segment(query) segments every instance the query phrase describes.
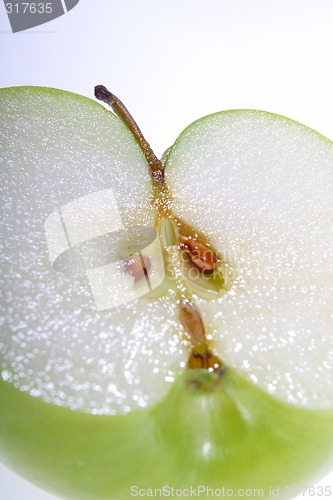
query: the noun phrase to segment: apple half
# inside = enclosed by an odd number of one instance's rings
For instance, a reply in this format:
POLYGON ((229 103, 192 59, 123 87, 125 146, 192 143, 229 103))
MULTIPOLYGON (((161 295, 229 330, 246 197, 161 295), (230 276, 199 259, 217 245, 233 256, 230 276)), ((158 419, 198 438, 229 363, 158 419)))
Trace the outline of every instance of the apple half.
POLYGON ((38 485, 64 498, 95 499, 127 499, 133 496, 149 496, 156 489, 185 496, 192 490, 207 496, 208 489, 250 496, 292 498, 333 468, 333 202, 333 143, 313 130, 284 117, 260 111, 240 110, 221 112, 198 120, 185 129, 160 163, 117 100, 120 118, 94 101, 68 92, 38 87, 19 87, 0 90, 0 105, 2 236, 1 271, 0 404, 0 454, 3 462, 38 485), (152 230, 156 236, 145 251, 143 244, 121 253, 112 243, 117 236, 135 229, 152 230), (88 251, 89 265, 78 270, 77 262, 88 251), (117 258, 104 260, 110 243, 117 258), (146 278, 156 285, 145 291, 146 278), (101 260, 96 264, 94 247, 101 260))

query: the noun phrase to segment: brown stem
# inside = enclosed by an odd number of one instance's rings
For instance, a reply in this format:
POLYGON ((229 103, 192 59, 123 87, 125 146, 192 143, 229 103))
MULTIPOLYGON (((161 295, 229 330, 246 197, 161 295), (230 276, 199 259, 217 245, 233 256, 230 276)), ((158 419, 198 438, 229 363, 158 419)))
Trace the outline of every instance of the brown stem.
POLYGON ((155 181, 160 182, 164 182, 164 171, 162 163, 156 156, 146 140, 137 124, 125 106, 115 95, 110 92, 103 85, 97 85, 95 88, 95 97, 109 105, 115 113, 125 124, 134 136, 141 148, 150 166, 152 176, 155 181))

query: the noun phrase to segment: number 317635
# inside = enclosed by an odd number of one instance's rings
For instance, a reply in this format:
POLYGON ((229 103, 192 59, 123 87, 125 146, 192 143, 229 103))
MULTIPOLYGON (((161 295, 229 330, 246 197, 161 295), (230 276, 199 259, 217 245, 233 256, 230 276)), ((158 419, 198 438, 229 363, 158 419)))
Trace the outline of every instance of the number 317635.
POLYGON ((24 3, 13 3, 9 2, 5 4, 6 8, 8 14, 14 13, 19 14, 33 14, 37 13, 41 14, 45 13, 49 14, 52 13, 52 2, 44 3, 32 3, 28 2, 24 3))

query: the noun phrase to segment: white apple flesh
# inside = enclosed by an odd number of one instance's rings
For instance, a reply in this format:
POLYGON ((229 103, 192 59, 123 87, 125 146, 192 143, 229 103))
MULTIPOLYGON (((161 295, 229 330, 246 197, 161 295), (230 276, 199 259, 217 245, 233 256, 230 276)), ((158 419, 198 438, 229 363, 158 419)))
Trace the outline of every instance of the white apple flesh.
MULTIPOLYGON (((184 487, 200 482, 215 487, 225 485, 231 488, 263 487, 268 497, 270 487, 281 487, 281 496, 293 497, 288 487, 309 483, 331 467, 333 456, 333 317, 332 313, 333 255, 332 196, 333 188, 333 143, 308 128, 281 116, 255 111, 220 112, 193 123, 181 134, 165 158, 165 189, 157 177, 153 183, 146 158, 130 131, 117 117, 89 99, 55 89, 27 88, 3 89, 0 94, 1 130, 1 182, 3 250, 0 256, 3 322, 0 345, 2 414, 0 418, 0 439, 4 461, 51 490, 80 498, 129 498, 131 484, 184 487), (77 208, 71 222, 79 229, 78 241, 118 230, 119 216, 123 227, 150 226, 160 231, 168 272, 166 281, 150 294, 121 305, 124 284, 132 280, 140 287, 139 272, 119 266, 119 287, 111 290, 119 305, 98 311, 87 276, 57 272, 51 263, 45 224, 51 214, 60 209, 66 215, 69 206, 77 208), (178 309, 184 296, 194 304, 202 319, 206 338, 212 352, 222 360, 226 372, 186 369, 193 344, 178 309), (217 253, 219 274, 189 279, 189 263, 180 259, 180 247, 193 244, 182 237, 178 219, 195 229, 217 253), (159 196, 168 198, 167 224, 156 211, 159 196), (113 221, 111 206, 118 208, 113 221), (76 200, 89 200, 87 207, 76 200), (46 461, 42 448, 51 455, 46 461), (103 203, 110 196, 110 207, 103 203)), ((157 272, 155 253, 143 259, 150 264, 144 274, 157 272)), ((111 291, 103 284, 98 293, 106 297, 111 291)), ((187 259, 201 268, 197 257, 187 259)))
MULTIPOLYGON (((155 212, 150 204, 153 196, 153 187, 145 158, 131 134, 118 118, 92 101, 65 93, 59 109, 57 92, 13 89, 1 97, 3 121, 2 142, 4 154, 2 172, 3 199, 7 201, 3 217, 4 250, 2 254, 4 302, 7 311, 4 344, 3 377, 49 402, 66 405, 73 409, 105 414, 123 413, 152 404, 168 391, 170 383, 164 379, 179 370, 181 361, 186 361, 186 349, 182 344, 176 303, 168 296, 155 301, 139 300, 111 310, 98 311, 86 275, 78 276, 54 271, 49 255, 44 223, 54 210, 87 195, 110 189, 116 198, 117 208, 125 228, 139 225, 154 226, 155 212)), ((99 196, 90 200, 88 210, 77 223, 85 231, 91 227, 92 234, 96 234, 96 223, 100 234, 110 230, 110 214, 103 215, 99 196)), ((120 298, 125 292, 119 287, 120 298)))
POLYGON ((254 111, 231 111, 209 116, 190 125, 177 140, 166 162, 166 180, 173 197, 173 211, 189 224, 201 230, 222 255, 227 265, 231 289, 217 300, 197 302, 209 332, 213 334, 217 349, 228 366, 234 367, 265 390, 288 402, 305 407, 331 407, 333 400, 333 316, 332 312, 333 270, 333 144, 313 131, 286 118, 267 113, 254 111))

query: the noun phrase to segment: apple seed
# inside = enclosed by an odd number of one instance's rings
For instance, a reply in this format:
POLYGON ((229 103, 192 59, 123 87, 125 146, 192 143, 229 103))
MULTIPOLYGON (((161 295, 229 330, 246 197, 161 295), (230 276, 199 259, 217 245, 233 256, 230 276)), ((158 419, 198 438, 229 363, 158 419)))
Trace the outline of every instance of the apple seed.
POLYGON ((136 281, 140 280, 147 276, 149 271, 151 267, 151 257, 147 256, 137 255, 130 255, 123 260, 125 271, 135 278, 135 282, 136 281))
POLYGON ((182 236, 180 238, 180 248, 184 249, 187 253, 189 258, 194 266, 201 272, 204 274, 211 274, 217 267, 219 262, 217 257, 213 250, 206 245, 199 241, 191 238, 186 238, 182 236))

